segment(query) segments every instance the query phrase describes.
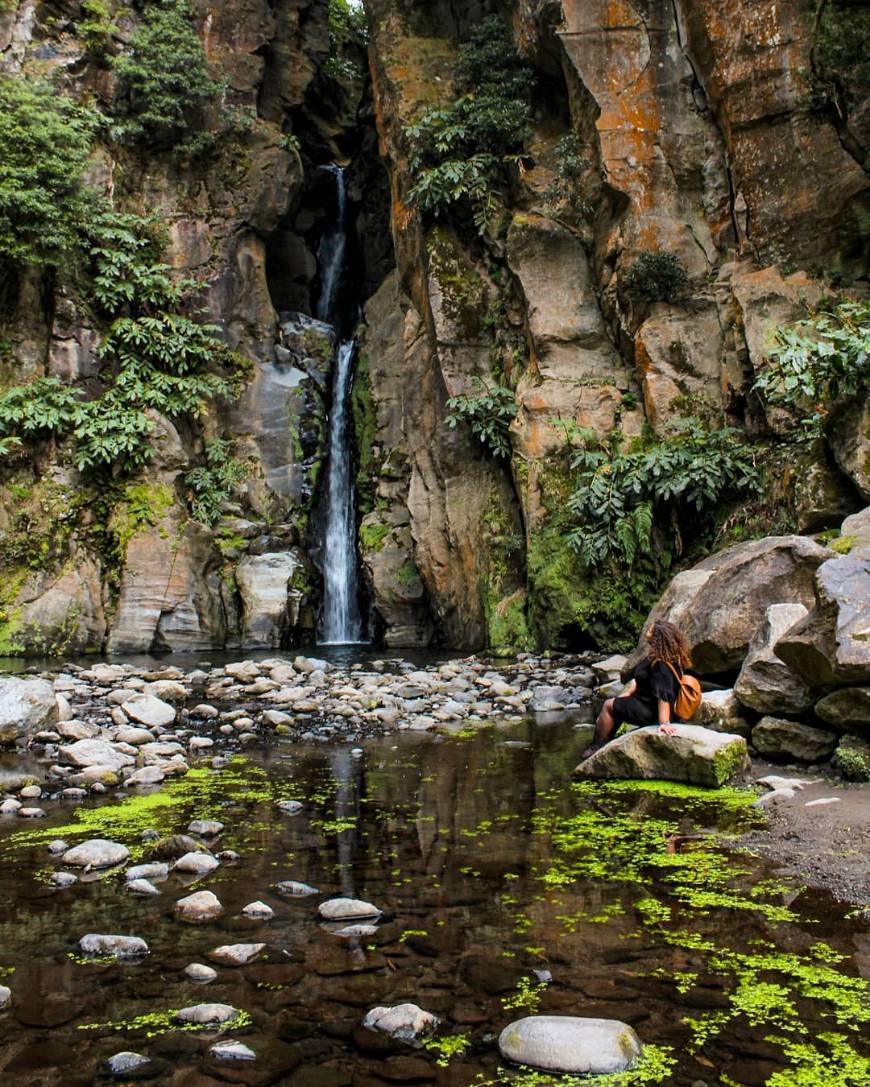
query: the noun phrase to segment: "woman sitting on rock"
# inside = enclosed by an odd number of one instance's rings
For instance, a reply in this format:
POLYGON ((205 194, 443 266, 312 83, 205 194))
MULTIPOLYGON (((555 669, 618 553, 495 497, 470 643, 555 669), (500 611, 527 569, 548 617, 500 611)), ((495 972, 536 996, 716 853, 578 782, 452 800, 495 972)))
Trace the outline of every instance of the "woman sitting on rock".
POLYGON ((619 726, 624 723, 641 726, 653 724, 657 720, 662 733, 670 735, 676 732, 671 722, 679 720, 675 712, 675 704, 679 691, 679 676, 692 664, 687 641, 677 627, 669 621, 657 619, 652 622, 647 633, 648 655, 634 670, 631 684, 622 696, 607 699, 598 717, 592 744, 583 753, 582 758, 586 759, 610 740, 619 726))

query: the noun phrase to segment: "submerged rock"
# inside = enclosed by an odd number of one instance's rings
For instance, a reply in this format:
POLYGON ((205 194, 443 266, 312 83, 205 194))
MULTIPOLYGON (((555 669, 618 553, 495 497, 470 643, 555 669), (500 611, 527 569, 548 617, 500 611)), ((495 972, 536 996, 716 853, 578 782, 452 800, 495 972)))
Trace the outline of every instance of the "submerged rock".
POLYGON ((332 921, 353 920, 379 916, 382 912, 379 908, 366 901, 342 897, 328 900, 320 904, 318 912, 323 919, 332 921))
POLYGON ((127 890, 131 893, 143 896, 155 896, 161 893, 152 883, 145 879, 137 879, 126 882, 127 890))
POLYGON ((261 920, 268 920, 274 917, 274 910, 265 903, 259 900, 248 904, 243 908, 242 913, 248 917, 261 920))
POLYGON ((121 959, 131 959, 144 957, 149 954, 149 947, 143 938, 119 935, 107 935, 90 933, 82 937, 79 942, 80 949, 86 954, 105 956, 111 956, 121 959))
POLYGON ((363 1026, 368 1029, 383 1032, 400 1041, 414 1041, 437 1028, 440 1019, 411 1002, 390 1007, 381 1006, 371 1009, 363 1019, 363 1026))
POLYGON ((129 850, 122 844, 102 839, 92 839, 72 848, 64 854, 62 859, 64 864, 76 867, 107 868, 124 863, 129 857, 129 850))
POLYGON ((189 979, 198 983, 206 984, 215 980, 218 975, 216 970, 204 964, 196 963, 191 963, 185 968, 184 973, 189 979))
POLYGON ((544 1071, 583 1075, 606 1075, 631 1070, 642 1053, 641 1041, 629 1025, 616 1020, 562 1016, 531 1016, 512 1023, 501 1032, 497 1043, 502 1056, 515 1063, 544 1071))
POLYGON ((120 1077, 139 1074, 150 1068, 152 1061, 147 1057, 131 1051, 123 1051, 109 1058, 106 1062, 106 1068, 111 1076, 120 1077))
POLYGON ((246 1045, 236 1040, 226 1040, 215 1044, 209 1048, 209 1052, 211 1056, 218 1060, 241 1061, 256 1061, 256 1053, 246 1045))
POLYGON ((216 820, 202 820, 198 819, 192 821, 188 827, 189 834, 199 835, 205 837, 210 837, 219 835, 224 828, 224 824, 216 820))
POLYGON ((709 729, 694 725, 678 724, 675 735, 665 735, 655 726, 636 729, 612 741, 578 766, 574 772, 583 777, 621 779, 660 779, 713 787, 719 787, 746 771, 750 764, 745 738, 732 734, 715 732, 709 729))
POLYGON ((224 945, 216 948, 208 953, 209 958, 223 965, 234 966, 243 966, 257 958, 266 947, 265 943, 240 943, 231 945, 224 945))
POLYGON ((294 881, 281 881, 275 885, 275 889, 279 894, 295 897, 301 897, 313 895, 320 893, 318 889, 302 882, 294 881))

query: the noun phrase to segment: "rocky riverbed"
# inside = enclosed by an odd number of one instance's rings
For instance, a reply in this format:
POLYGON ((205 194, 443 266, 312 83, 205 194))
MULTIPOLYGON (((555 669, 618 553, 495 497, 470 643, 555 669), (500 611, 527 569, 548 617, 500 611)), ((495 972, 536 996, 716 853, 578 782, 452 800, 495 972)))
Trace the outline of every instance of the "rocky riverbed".
MULTIPOLYGON (((800 1072, 807 1058, 833 1061, 834 1074, 867 1066, 861 1038, 867 1004, 868 928, 864 917, 777 874, 767 861, 722 849, 765 819, 754 789, 701 790, 677 784, 568 781, 589 733, 573 711, 502 715, 421 732, 407 727, 325 744, 311 723, 308 738, 241 743, 235 730, 216 739, 234 747, 191 757, 188 774, 168 774, 161 783, 45 802, 44 820, 0 819, 0 998, 0 1078, 11 1083, 55 1087, 141 1078, 173 1087, 211 1087, 226 1082, 301 1087, 384 1087, 399 1083, 432 1083, 449 1087, 513 1083, 516 1055, 544 1063, 555 1053, 578 1069, 589 1059, 588 1039, 631 1040, 646 1084, 714 1087, 722 1072, 747 1087, 778 1086, 800 1072), (598 1033, 543 1023, 507 1030, 532 1015, 606 1020, 598 1033), (745 1009, 746 986, 778 985, 776 1006, 745 1009), (843 1039, 832 1055, 831 1032, 843 1039)), ((473 661, 469 673, 484 678, 492 666, 473 661)), ((81 678, 95 692, 124 688, 81 678)), ((394 671, 390 684, 409 682, 410 672, 394 671)), ((551 679, 565 661, 539 666, 551 679)), ((522 687, 515 674, 500 669, 506 684, 522 687)))

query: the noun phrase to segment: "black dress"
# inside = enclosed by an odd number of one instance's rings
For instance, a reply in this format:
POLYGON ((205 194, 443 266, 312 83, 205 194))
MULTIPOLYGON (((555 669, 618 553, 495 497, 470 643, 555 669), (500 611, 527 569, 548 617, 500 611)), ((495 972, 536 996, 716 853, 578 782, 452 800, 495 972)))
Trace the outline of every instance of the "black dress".
POLYGON ((668 666, 659 660, 653 663, 647 657, 634 669, 633 676, 637 688, 632 696, 614 698, 613 715, 617 726, 626 723, 637 725, 650 725, 658 723, 658 700, 667 701, 671 708, 670 718, 672 722, 678 721, 674 707, 679 688, 674 674, 668 666))

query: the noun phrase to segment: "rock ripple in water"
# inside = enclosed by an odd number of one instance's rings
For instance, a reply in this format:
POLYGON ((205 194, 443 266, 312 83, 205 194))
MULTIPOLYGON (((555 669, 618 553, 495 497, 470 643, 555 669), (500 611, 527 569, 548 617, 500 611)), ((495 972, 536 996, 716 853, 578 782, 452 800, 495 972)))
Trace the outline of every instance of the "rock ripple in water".
POLYGON ((129 850, 121 844, 101 839, 92 839, 72 848, 63 855, 63 863, 75 867, 89 867, 98 868, 111 867, 125 862, 129 857, 129 850))
POLYGON ((398 1040, 407 1041, 414 1041, 422 1035, 430 1032, 438 1026, 439 1021, 437 1017, 412 1003, 407 1003, 390 1007, 379 1006, 370 1010, 363 1019, 363 1026, 371 1030, 375 1030, 385 1033, 398 1040))
POLYGON ((334 898, 320 904, 319 913, 323 919, 333 921, 352 920, 380 916, 382 912, 379 908, 366 901, 348 898, 334 898))
POLYGON ((634 1030, 623 1022, 606 1019, 559 1016, 532 1016, 513 1022, 502 1031, 497 1044, 502 1056, 515 1063, 545 1071, 589 1075, 605 1075, 625 1071, 634 1067, 642 1051, 642 1046, 634 1030))
POLYGON ((78 943, 82 951, 87 954, 109 956, 121 959, 127 959, 145 957, 149 952, 148 945, 143 938, 118 935, 90 934, 83 936, 78 943))
POLYGON ((295 897, 301 897, 319 894, 318 889, 304 883, 296 881, 283 881, 275 884, 275 889, 279 894, 295 897))

